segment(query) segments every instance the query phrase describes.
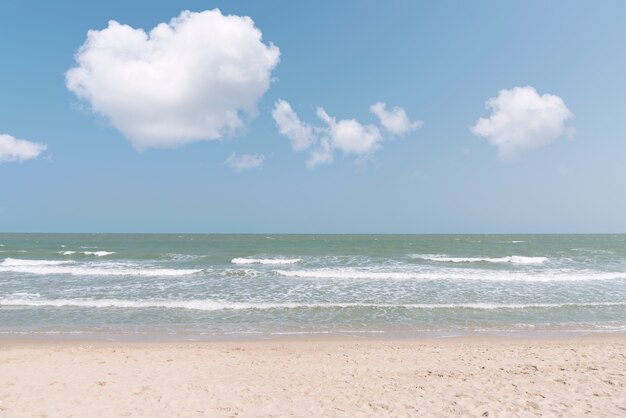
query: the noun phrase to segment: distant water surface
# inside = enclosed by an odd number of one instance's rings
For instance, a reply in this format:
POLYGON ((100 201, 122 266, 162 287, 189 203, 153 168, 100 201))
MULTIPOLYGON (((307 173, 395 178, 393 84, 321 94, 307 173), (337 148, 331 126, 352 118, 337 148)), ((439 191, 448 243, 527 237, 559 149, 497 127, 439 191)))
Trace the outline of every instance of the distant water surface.
POLYGON ((104 234, 0 234, 0 335, 11 337, 24 336, 94 335, 116 338, 151 336, 186 339, 313 334, 444 336, 472 334, 626 332, 626 235, 208 235, 104 234))

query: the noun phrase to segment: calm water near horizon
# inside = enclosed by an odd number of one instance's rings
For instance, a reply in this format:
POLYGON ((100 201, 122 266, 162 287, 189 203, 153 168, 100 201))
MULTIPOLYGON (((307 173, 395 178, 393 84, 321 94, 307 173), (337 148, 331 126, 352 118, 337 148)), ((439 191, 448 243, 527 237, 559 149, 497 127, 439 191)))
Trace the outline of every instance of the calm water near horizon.
POLYGON ((99 336, 110 338, 146 338, 201 339, 300 335, 445 336, 474 334, 626 332, 626 235, 299 235, 71 234, 4 234, 0 234, 0 337, 99 336))

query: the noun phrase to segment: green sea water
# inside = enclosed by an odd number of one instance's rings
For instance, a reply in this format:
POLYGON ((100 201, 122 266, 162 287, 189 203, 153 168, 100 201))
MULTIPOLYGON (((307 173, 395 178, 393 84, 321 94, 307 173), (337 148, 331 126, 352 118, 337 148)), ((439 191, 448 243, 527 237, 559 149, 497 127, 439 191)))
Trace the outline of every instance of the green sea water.
POLYGON ((101 234, 0 234, 0 336, 102 336, 108 338, 152 338, 197 339, 322 334, 389 336, 444 336, 474 334, 622 332, 626 330, 626 235, 215 235, 101 234))

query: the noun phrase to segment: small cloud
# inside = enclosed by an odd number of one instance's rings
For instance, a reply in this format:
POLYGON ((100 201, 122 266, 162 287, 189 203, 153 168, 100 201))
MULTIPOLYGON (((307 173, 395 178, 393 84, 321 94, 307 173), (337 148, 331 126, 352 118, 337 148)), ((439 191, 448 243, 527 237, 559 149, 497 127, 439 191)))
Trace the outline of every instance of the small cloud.
POLYGON ((386 104, 381 101, 370 106, 370 111, 378 117, 383 128, 395 135, 403 135, 419 128, 423 125, 423 121, 419 120, 415 121, 410 121, 404 109, 400 107, 394 107, 388 111, 386 109, 386 104))
POLYGON ((561 136, 573 134, 573 130, 565 126, 565 121, 574 116, 559 96, 548 94, 539 95, 533 87, 526 87, 518 87, 508 90, 501 90, 496 97, 490 98, 486 103, 486 108, 491 110, 491 115, 487 118, 480 118, 471 130, 475 135, 487 138, 490 143, 498 148, 499 156, 506 160, 511 160, 525 152, 551 144, 561 136))
POLYGON ((334 154, 333 149, 330 138, 324 136, 319 142, 319 146, 315 147, 310 152, 310 157, 306 163, 307 168, 311 169, 319 165, 323 165, 332 163, 334 159, 334 154))
MULTIPOLYGON (((273 116, 280 133, 285 136, 291 141, 294 151, 300 151, 309 150, 310 156, 306 164, 308 168, 313 168, 318 165, 331 163, 334 159, 334 152, 340 152, 344 155, 354 156, 361 161, 380 149, 385 138, 378 126, 371 124, 364 124, 354 119, 346 119, 338 120, 334 117, 329 115, 322 107, 318 107, 317 116, 325 126, 314 126, 300 120, 287 101, 281 99, 276 102, 273 112, 273 116)), ((418 128, 421 122, 410 122, 403 108, 394 107, 389 113, 385 109, 385 105, 381 103, 370 106, 383 116, 378 116, 384 128, 388 131, 397 135, 402 135, 418 128), (384 118, 388 127, 382 123, 384 118)))
POLYGON ((129 139, 138 150, 152 147, 169 148, 196 141, 220 139, 235 132, 244 126, 244 116, 254 116, 257 111, 256 104, 269 88, 272 72, 279 61, 280 52, 278 47, 262 42, 262 33, 248 16, 222 15, 219 9, 197 12, 185 11, 165 24, 161 23, 148 32, 112 20, 104 30, 89 30, 86 40, 75 55, 76 65, 66 73, 66 87, 89 105, 92 111, 103 116, 129 139))
POLYGON ((282 99, 277 101, 272 112, 273 117, 277 124, 280 133, 290 139, 294 151, 299 151, 304 150, 315 144, 317 140, 312 127, 308 124, 301 121, 293 110, 289 103, 282 99))
POLYGON ((323 108, 319 107, 317 110, 317 115, 327 126, 325 130, 329 137, 333 148, 346 154, 361 155, 372 153, 379 148, 379 144, 383 139, 378 127, 370 124, 366 125, 362 124, 354 119, 346 119, 337 121, 334 117, 329 116, 323 108))
POLYGON ((32 142, 27 140, 19 139, 7 134, 0 134, 0 163, 5 162, 20 162, 36 158, 48 148, 45 144, 32 142))
POLYGON ((254 169, 262 167, 265 159, 264 155, 247 154, 237 155, 236 153, 232 153, 226 160, 225 163, 236 173, 238 173, 247 170, 254 169))

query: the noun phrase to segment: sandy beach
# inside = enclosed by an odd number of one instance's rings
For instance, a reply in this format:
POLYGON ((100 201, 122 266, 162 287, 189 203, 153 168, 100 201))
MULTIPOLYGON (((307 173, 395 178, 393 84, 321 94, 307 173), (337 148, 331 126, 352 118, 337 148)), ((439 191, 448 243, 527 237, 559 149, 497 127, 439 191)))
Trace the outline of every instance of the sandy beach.
POLYGON ((229 342, 133 342, 4 340, 0 342, 0 415, 8 417, 45 416, 327 416, 626 416, 626 335, 605 335, 551 340, 508 338, 456 338, 437 340, 379 340, 311 339, 229 342))

